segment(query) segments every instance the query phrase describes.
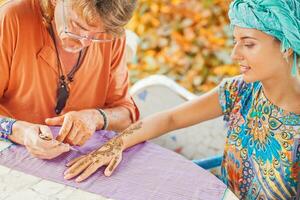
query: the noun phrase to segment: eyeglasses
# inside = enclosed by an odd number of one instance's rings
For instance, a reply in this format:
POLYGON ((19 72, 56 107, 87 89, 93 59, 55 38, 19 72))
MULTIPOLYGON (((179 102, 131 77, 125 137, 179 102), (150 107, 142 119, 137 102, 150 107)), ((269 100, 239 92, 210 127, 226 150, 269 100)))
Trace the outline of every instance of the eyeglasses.
POLYGON ((66 4, 65 2, 67 1, 63 0, 63 22, 64 28, 63 33, 69 37, 70 37, 77 40, 87 40, 98 43, 110 42, 115 39, 114 36, 105 32, 101 32, 93 33, 93 35, 82 35, 69 31, 67 26, 66 11, 66 7, 69 7, 64 4, 66 4))

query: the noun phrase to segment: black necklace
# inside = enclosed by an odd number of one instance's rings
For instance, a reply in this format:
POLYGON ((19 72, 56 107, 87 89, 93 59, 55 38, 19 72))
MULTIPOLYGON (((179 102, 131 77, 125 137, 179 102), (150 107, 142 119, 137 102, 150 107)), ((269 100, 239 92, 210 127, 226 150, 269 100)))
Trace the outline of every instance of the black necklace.
POLYGON ((70 72, 65 76, 63 73, 62 67, 61 66, 61 62, 58 51, 53 29, 51 24, 49 29, 50 33, 51 36, 54 42, 54 45, 55 47, 58 65, 58 73, 59 79, 58 83, 57 96, 57 101, 55 109, 55 112, 57 115, 61 113, 61 112, 65 106, 68 98, 69 96, 70 90, 68 84, 72 82, 75 74, 80 67, 80 64, 82 60, 83 56, 82 56, 84 51, 85 53, 86 48, 80 51, 79 54, 76 64, 75 64, 70 72))

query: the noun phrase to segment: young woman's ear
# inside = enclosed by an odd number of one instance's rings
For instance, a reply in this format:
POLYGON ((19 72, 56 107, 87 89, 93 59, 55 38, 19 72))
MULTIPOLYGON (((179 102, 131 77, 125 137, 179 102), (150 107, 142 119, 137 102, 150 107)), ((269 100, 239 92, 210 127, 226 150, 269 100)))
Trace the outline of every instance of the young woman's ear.
POLYGON ((289 49, 284 51, 283 53, 284 57, 288 57, 292 56, 294 52, 293 49, 289 48, 289 49))
POLYGON ((294 52, 293 49, 289 48, 291 49, 286 50, 283 52, 283 56, 288 63, 289 60, 292 56, 294 52))

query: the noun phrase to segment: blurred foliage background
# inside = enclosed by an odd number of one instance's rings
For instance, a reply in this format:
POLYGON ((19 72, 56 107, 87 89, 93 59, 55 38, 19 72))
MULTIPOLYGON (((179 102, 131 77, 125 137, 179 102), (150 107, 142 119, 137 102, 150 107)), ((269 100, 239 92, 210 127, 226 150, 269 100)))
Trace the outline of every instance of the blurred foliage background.
POLYGON ((216 86, 224 76, 232 76, 238 74, 239 70, 237 66, 232 64, 230 54, 233 44, 227 12, 231 0, 139 0, 137 9, 127 28, 135 32, 140 38, 140 42, 137 53, 137 58, 133 63, 129 65, 130 71, 130 77, 132 84, 141 79, 153 74, 161 74, 166 75, 174 80, 192 92, 197 93, 205 92, 216 86))

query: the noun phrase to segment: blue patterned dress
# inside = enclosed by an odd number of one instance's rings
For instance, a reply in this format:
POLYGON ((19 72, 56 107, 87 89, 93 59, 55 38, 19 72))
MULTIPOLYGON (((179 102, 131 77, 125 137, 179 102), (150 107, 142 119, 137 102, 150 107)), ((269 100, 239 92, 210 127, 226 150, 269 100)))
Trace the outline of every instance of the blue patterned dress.
POLYGON ((221 168, 222 178, 225 184, 241 199, 245 199, 250 200, 254 199, 263 200, 271 199, 278 200, 287 200, 296 195, 297 177, 300 167, 300 147, 299 143, 300 139, 300 115, 283 110, 270 102, 263 93, 261 82, 249 83, 244 82, 241 76, 226 79, 220 84, 219 91, 219 96, 220 102, 224 115, 224 119, 227 123, 229 128, 226 140, 223 162, 221 168))

